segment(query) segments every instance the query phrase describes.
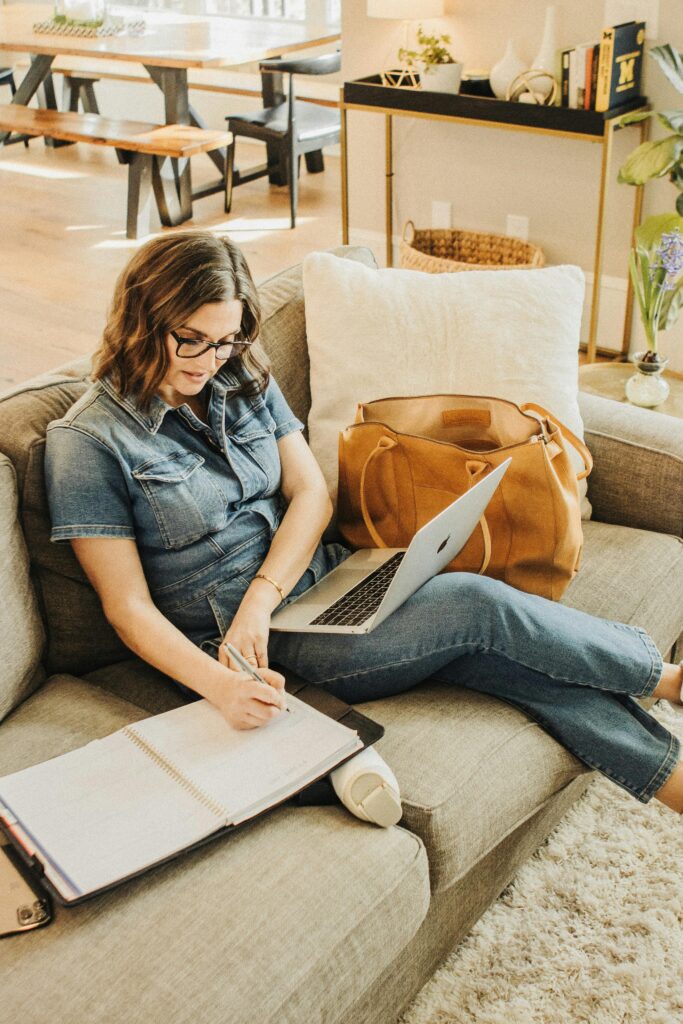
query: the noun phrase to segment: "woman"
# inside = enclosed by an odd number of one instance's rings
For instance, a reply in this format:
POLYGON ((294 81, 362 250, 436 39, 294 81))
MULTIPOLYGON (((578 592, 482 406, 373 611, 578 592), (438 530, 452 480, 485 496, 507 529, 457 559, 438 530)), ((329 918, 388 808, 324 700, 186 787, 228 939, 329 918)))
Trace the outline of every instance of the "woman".
POLYGON ((281 602, 302 592, 349 554, 341 545, 320 543, 332 509, 321 473, 277 385, 250 351, 261 323, 256 290, 241 252, 226 239, 195 232, 165 235, 142 246, 121 274, 94 368, 95 385, 48 431, 46 471, 54 541, 68 541, 101 599, 105 614, 125 644, 149 663, 214 704, 235 728, 255 728, 281 713, 282 676, 268 668, 269 657, 352 703, 395 694, 429 677, 495 695, 519 707, 589 766, 596 768, 644 803, 654 796, 678 812, 683 812, 683 769, 679 742, 632 698, 651 695, 681 702, 682 666, 664 663, 652 640, 639 628, 608 622, 471 574, 444 574, 431 580, 385 622, 367 636, 270 633, 270 615, 281 602), (262 673, 269 686, 234 669, 222 644, 228 640, 262 673))

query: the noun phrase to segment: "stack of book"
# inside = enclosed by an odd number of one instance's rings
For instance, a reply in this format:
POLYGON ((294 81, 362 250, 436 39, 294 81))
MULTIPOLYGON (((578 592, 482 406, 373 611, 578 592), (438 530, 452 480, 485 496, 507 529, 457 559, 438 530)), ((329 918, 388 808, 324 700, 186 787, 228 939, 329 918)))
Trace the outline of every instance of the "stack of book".
POLYGON ((645 33, 645 22, 629 21, 603 30, 600 43, 586 43, 561 51, 561 106, 603 112, 619 106, 640 95, 640 83, 645 33))

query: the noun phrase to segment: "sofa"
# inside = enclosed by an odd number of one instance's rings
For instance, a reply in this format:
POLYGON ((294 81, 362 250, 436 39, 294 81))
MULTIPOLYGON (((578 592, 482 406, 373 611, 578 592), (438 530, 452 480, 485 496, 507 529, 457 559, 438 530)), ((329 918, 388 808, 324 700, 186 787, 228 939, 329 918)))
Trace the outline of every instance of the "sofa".
MULTIPOLYGON (((132 1020, 168 1024, 354 1024, 394 1022, 447 953, 453 949, 591 782, 593 774, 516 708, 487 696, 428 682, 406 694, 360 706, 386 728, 378 746, 400 781, 404 811, 400 825, 384 830, 358 821, 339 805, 305 806, 286 803, 235 832, 73 908, 56 907, 52 924, 0 942, 1 1019, 29 1024, 123 1024, 132 1020)), ((87 358, 29 381, 0 397, 0 775, 49 759, 139 719, 178 706, 184 699, 173 683, 131 655, 114 634, 68 545, 51 545, 42 470, 45 427, 79 397, 89 383, 87 358)), ((596 462, 589 489, 594 518, 585 524, 584 564, 563 599, 568 605, 648 629, 663 652, 672 652, 683 630, 683 422, 585 394, 581 399, 587 441, 596 462)), ((260 286, 264 315, 261 343, 295 414, 305 422, 310 403, 301 267, 293 267, 260 286)), ((373 265, 369 250, 344 246, 337 254, 373 265)))

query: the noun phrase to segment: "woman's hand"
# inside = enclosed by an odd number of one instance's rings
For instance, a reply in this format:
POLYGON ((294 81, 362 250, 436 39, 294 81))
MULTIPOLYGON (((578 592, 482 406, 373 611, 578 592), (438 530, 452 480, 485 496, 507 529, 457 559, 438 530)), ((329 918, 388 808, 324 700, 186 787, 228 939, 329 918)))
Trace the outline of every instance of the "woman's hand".
POLYGON ((259 671, 268 685, 257 681, 244 672, 226 671, 226 681, 212 701, 227 721, 233 728, 241 730, 252 729, 265 725, 284 711, 284 676, 268 668, 259 671))
POLYGON ((268 643, 270 628, 270 621, 273 604, 271 594, 266 591, 264 596, 253 587, 245 596, 232 621, 219 651, 219 661, 228 668, 237 669, 237 665, 233 664, 223 645, 229 641, 254 668, 268 668, 268 643))

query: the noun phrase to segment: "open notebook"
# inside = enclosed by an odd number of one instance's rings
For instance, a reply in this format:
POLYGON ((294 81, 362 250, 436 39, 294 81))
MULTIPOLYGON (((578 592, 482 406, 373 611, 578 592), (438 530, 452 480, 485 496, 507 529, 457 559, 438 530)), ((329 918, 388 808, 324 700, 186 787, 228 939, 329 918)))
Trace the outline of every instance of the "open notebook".
POLYGON ((132 724, 70 752, 0 779, 0 818, 13 841, 43 872, 55 893, 68 904, 140 872, 219 831, 241 823, 298 792, 364 746, 357 732, 289 694, 287 712, 257 730, 235 731, 209 702, 202 700, 132 724))

